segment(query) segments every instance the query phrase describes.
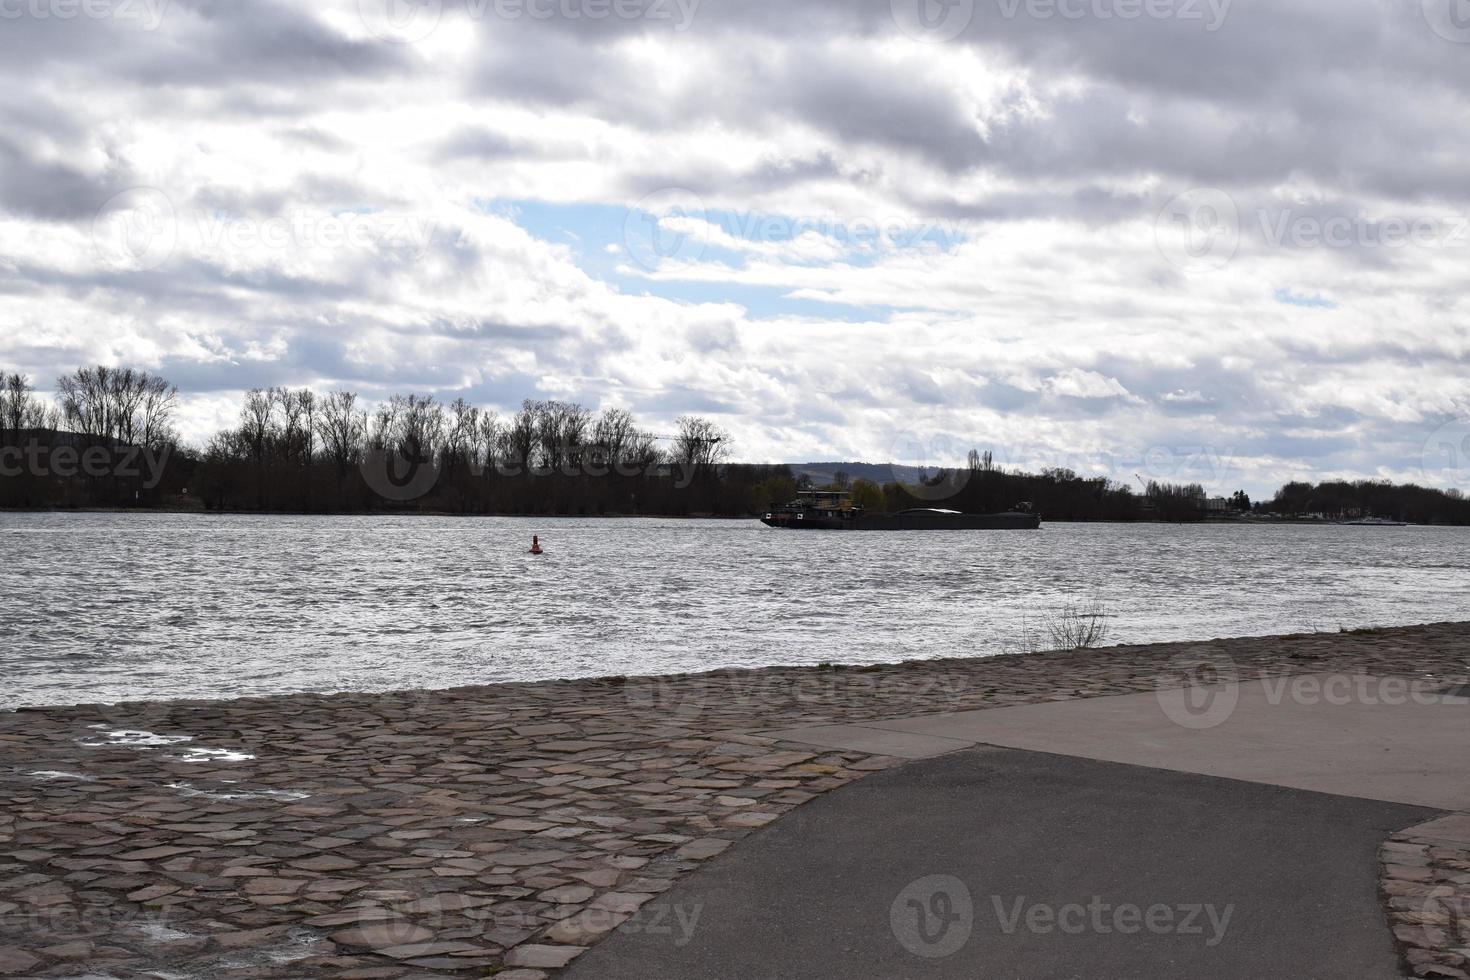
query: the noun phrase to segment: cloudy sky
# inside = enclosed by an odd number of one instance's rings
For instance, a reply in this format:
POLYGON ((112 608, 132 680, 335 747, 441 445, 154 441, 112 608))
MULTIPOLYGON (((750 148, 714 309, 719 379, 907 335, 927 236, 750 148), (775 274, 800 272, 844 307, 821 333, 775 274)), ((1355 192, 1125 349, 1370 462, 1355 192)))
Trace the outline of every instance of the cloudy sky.
POLYGON ((1457 0, 317 0, 0 0, 0 363, 42 383, 86 361, 135 365, 165 374, 185 395, 181 431, 195 443, 234 419, 244 388, 277 384, 351 388, 370 400, 409 390, 509 409, 531 396, 629 407, 655 431, 686 411, 716 417, 744 460, 858 459, 942 463, 976 444, 1009 465, 1200 481, 1215 490, 1268 490, 1285 479, 1361 475, 1470 486, 1465 282, 1470 260, 1470 3, 1457 0))

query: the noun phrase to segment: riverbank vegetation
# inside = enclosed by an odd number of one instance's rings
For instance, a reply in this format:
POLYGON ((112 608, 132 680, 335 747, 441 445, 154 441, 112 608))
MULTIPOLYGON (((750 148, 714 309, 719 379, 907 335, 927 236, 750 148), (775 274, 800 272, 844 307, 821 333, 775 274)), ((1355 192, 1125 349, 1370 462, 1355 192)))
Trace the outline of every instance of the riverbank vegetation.
POLYGON ((841 488, 866 510, 891 512, 923 506, 977 513, 1004 511, 1024 503, 1051 520, 1174 521, 1281 519, 1339 520, 1374 516, 1431 524, 1470 524, 1470 502, 1457 492, 1374 481, 1287 484, 1269 501, 1253 503, 1241 491, 1211 499, 1201 486, 1154 481, 1138 486, 1058 468, 1031 474, 995 466, 989 453, 972 452, 965 466, 923 472, 904 467, 853 466, 873 478, 852 479, 842 470, 823 472, 820 484, 797 465, 733 463, 730 436, 710 419, 684 415, 665 433, 651 432, 621 407, 595 413, 574 403, 530 399, 508 416, 459 400, 447 404, 411 393, 368 406, 354 392, 275 388, 248 391, 235 421, 201 446, 181 445, 175 429, 179 394, 166 380, 144 371, 91 366, 58 379, 54 404, 40 397, 27 377, 0 372, 0 508, 130 507, 273 512, 437 512, 483 514, 753 516, 793 499, 800 489, 841 488))

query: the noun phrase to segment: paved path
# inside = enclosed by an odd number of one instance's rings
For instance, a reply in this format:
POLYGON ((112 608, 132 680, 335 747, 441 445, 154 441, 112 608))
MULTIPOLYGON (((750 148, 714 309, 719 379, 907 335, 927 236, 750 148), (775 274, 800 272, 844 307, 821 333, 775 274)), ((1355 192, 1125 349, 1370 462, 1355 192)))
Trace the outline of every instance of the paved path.
POLYGON ((582 957, 565 976, 579 980, 711 980, 1050 977, 1379 978, 1400 975, 1378 894, 1378 847, 1394 831, 1436 815, 1429 809, 1019 750, 969 749, 880 773, 802 807, 644 907, 635 929, 624 929, 582 957))
POLYGON ((1470 698, 1459 694, 1459 683, 1421 676, 1373 676, 1340 672, 1244 678, 1191 687, 986 710, 971 710, 850 724, 797 727, 765 733, 784 740, 831 748, 915 758, 931 757, 981 744, 1034 750, 1451 810, 1470 810, 1470 698))

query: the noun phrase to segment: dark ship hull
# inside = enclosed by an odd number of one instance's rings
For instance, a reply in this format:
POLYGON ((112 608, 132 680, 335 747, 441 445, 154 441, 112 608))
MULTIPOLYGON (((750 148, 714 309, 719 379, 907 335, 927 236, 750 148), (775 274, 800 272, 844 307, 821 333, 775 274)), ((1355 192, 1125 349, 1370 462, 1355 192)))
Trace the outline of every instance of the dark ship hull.
POLYGON ((764 516, 761 521, 768 526, 789 529, 836 530, 991 530, 1036 529, 1040 527, 1040 516, 1034 513, 1010 512, 991 514, 963 514, 955 512, 928 510, 915 510, 891 514, 774 512, 764 516))

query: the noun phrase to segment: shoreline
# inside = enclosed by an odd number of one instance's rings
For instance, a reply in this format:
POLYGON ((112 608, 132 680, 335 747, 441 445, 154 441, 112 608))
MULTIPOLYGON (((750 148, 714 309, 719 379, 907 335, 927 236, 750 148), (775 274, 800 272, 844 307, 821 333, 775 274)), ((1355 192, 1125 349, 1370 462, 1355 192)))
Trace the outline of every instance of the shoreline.
MULTIPOLYGON (((760 522, 758 515, 604 513, 594 514, 472 513, 436 510, 297 511, 289 510, 216 510, 200 507, 159 506, 155 507, 62 507, 28 508, 0 507, 0 514, 180 514, 224 517, 243 516, 282 517, 436 517, 469 519, 500 518, 551 520, 664 520, 685 521, 760 522)), ((1183 527, 1194 526, 1268 526, 1272 525, 1335 526, 1363 526, 1352 521, 1254 515, 1235 518, 1207 518, 1189 521, 1084 519, 1080 518, 1047 519, 1042 512, 1042 530, 1048 525, 1076 524, 1083 525, 1157 526, 1183 527)), ((1408 523, 1384 526, 1449 528, 1470 527, 1470 524, 1408 523)))
MULTIPOLYGON (((235 699, 35 707, 0 715, 0 791, 14 802, 0 816, 9 874, 0 875, 0 976, 72 977, 81 961, 98 974, 167 969, 182 976, 383 978, 475 974, 500 968, 506 980, 542 980, 656 904, 661 894, 711 859, 739 861, 740 842, 810 800, 906 761, 865 751, 821 749, 769 734, 782 729, 1155 692, 1205 670, 1247 678, 1333 672, 1444 680, 1470 675, 1470 622, 1401 627, 849 667, 773 667, 685 674, 507 683, 431 691, 283 695, 235 699)), ((1399 942, 1423 963, 1454 964, 1451 940, 1391 918, 1399 942)), ((1441 846, 1430 855, 1449 875, 1457 858, 1441 846)))
POLYGON ((213 698, 166 697, 122 700, 0 706, 0 719, 13 715, 91 708, 115 710, 148 708, 157 705, 198 707, 225 706, 241 701, 253 702, 297 698, 327 699, 384 696, 474 695, 518 687, 551 687, 562 685, 626 686, 632 684, 651 685, 769 678, 778 679, 785 675, 847 673, 862 675, 901 670, 916 671, 952 669, 1024 658, 1104 657, 1112 651, 1146 652, 1159 649, 1224 644, 1245 644, 1254 641, 1294 641, 1336 636, 1372 636, 1391 631, 1470 628, 1470 620, 1444 620, 1432 622, 1287 633, 1248 634, 1225 637, 1112 644, 1073 650, 1008 651, 969 657, 948 657, 887 662, 827 662, 816 664, 780 664, 750 667, 718 666, 705 670, 655 674, 593 674, 419 688, 390 688, 375 690, 292 691, 213 698))

